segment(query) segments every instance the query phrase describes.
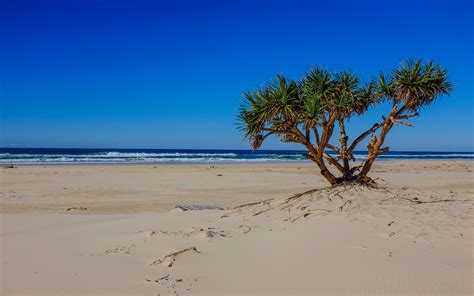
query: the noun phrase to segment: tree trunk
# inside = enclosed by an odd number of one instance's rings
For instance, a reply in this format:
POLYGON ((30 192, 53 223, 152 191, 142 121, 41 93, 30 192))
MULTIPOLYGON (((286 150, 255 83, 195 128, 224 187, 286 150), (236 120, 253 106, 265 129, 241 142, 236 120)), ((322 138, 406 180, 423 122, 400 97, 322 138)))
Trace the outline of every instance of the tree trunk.
POLYGON ((334 185, 338 184, 337 178, 328 170, 326 164, 325 164, 323 159, 314 159, 313 161, 316 163, 320 170, 321 175, 332 185, 334 185))
POLYGON ((352 173, 349 162, 349 159, 345 158, 343 160, 344 173, 343 171, 343 178, 345 181, 349 181, 353 178, 352 173))
POLYGON ((316 149, 311 142, 308 134, 305 136, 300 130, 295 127, 292 127, 293 132, 304 140, 302 143, 308 150, 310 152, 307 158, 311 159, 319 167, 321 175, 332 185, 335 185, 339 183, 339 181, 328 169, 324 161, 324 150, 326 147, 330 138, 331 138, 334 126, 334 121, 336 120, 336 116, 332 115, 330 119, 324 126, 322 135, 317 147, 316 149))
POLYGON ((367 175, 371 168, 376 158, 381 154, 388 151, 388 147, 384 148, 381 148, 384 142, 386 136, 392 127, 394 123, 394 119, 397 119, 401 114, 408 107, 405 105, 398 110, 398 104, 395 102, 388 117, 384 119, 381 131, 378 138, 374 134, 372 139, 367 146, 369 152, 366 160, 358 176, 358 180, 361 182, 365 182, 368 178, 367 175))
POLYGON ((344 119, 340 119, 338 120, 340 132, 340 136, 339 140, 341 145, 340 152, 340 157, 342 158, 343 162, 343 179, 344 181, 348 181, 352 180, 352 173, 350 167, 349 159, 348 158, 349 156, 347 152, 347 145, 348 137, 345 130, 344 119))
POLYGON ((367 175, 371 168, 373 164, 373 163, 378 155, 370 155, 370 154, 368 155, 363 167, 358 176, 359 181, 360 180, 362 180, 366 179, 367 175))

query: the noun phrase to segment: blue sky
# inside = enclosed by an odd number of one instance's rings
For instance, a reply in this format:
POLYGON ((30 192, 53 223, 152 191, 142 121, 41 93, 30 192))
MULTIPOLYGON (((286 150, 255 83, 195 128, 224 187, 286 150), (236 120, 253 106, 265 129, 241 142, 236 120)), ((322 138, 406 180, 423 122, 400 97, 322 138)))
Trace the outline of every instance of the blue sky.
MULTIPOLYGON (((258 87, 280 73, 298 79, 313 65, 323 65, 334 71, 349 69, 367 79, 397 66, 400 60, 412 57, 431 59, 447 68, 455 89, 450 98, 443 98, 423 111, 420 117, 413 120, 417 128, 399 127, 390 134, 387 144, 394 150, 473 151, 473 83, 473 1, 165 1, 113 1, 59 0, 25 1, 1 1, 0 19, 0 147, 93 147, 116 148, 214 148, 245 149, 249 147, 237 129, 236 113, 240 104, 242 91, 258 87)), ((351 132, 356 133, 372 125, 386 108, 382 105, 363 117, 350 120, 351 132)), ((262 149, 292 149, 296 146, 271 140, 262 149)))

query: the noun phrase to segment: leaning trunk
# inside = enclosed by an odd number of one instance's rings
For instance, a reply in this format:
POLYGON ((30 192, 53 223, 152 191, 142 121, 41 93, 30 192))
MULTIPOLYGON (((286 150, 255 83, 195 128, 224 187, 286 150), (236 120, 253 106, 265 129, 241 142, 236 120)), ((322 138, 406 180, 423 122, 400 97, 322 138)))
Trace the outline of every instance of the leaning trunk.
POLYGON ((407 108, 406 105, 401 108, 397 111, 398 105, 395 103, 392 108, 391 112, 388 117, 384 119, 384 124, 377 140, 375 133, 369 142, 367 146, 368 150, 368 155, 364 164, 358 176, 358 180, 363 183, 370 179, 367 176, 376 158, 381 154, 388 151, 388 147, 382 148, 385 138, 388 133, 393 126, 395 119, 407 108))
POLYGON ((332 185, 336 185, 338 182, 337 183, 337 178, 329 171, 323 159, 315 159, 314 162, 316 163, 320 170, 321 175, 332 185))

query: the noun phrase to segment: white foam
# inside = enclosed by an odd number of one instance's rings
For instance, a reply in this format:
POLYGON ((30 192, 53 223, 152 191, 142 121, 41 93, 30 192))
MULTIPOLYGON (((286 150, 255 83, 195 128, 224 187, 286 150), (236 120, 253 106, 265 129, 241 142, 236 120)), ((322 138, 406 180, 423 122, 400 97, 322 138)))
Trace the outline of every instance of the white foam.
MULTIPOLYGON (((159 153, 109 151, 111 152, 96 152, 88 154, 28 154, 0 153, 0 164, 18 163, 23 164, 54 163, 210 163, 217 162, 221 163, 242 162, 280 162, 305 161, 303 154, 296 154, 246 153, 242 154, 232 153, 204 153, 199 152, 193 153, 184 153, 180 152, 172 153, 167 152, 159 153)), ((380 155, 380 159, 468 159, 474 159, 474 153, 429 153, 425 154, 421 153, 390 153, 380 155)), ((360 152, 353 155, 358 160, 364 160, 367 154, 360 152)))

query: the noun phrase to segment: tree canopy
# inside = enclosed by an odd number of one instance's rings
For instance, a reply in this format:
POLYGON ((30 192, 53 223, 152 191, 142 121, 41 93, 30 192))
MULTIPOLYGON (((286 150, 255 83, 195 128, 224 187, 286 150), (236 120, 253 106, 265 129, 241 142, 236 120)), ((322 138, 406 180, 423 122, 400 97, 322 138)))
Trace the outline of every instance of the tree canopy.
POLYGON ((244 101, 239 111, 240 127, 253 149, 258 149, 269 136, 274 135, 284 142, 300 143, 309 151, 305 156, 318 166, 322 175, 333 185, 345 182, 356 182, 364 184, 374 184, 367 175, 374 161, 379 155, 388 151, 389 147, 382 147, 386 136, 394 125, 401 124, 412 126, 407 119, 416 116, 423 107, 429 105, 442 95, 449 95, 452 88, 445 69, 436 63, 419 60, 406 60, 399 67, 388 74, 380 74, 376 79, 363 83, 359 76, 349 71, 333 73, 322 67, 312 67, 299 82, 279 74, 273 81, 258 89, 244 93, 244 101), (382 116, 382 121, 374 123, 368 130, 359 135, 349 144, 345 126, 348 119, 355 115, 362 115, 373 106, 386 102, 392 106, 390 113, 382 116), (350 166, 355 160, 353 153, 358 144, 371 135, 367 148, 367 157, 361 164, 350 166), (330 144, 336 123, 339 127, 338 145, 330 144), (339 171, 342 175, 337 177, 328 168, 327 164, 339 171))

